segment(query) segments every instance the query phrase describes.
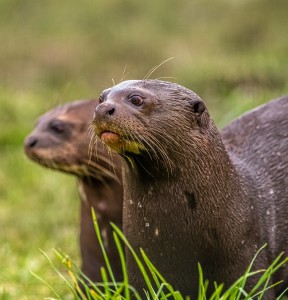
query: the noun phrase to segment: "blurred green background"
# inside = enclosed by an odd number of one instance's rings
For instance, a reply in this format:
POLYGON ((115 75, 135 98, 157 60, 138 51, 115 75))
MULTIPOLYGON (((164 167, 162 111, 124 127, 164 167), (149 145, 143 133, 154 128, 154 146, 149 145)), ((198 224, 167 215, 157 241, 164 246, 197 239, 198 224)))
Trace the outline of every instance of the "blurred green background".
POLYGON ((124 79, 144 78, 150 69, 169 58, 174 57, 153 73, 150 78, 167 78, 193 90, 203 98, 218 125, 223 126, 230 120, 245 111, 269 100, 288 93, 288 0, 197 0, 193 1, 175 0, 142 1, 128 0, 81 0, 45 0, 0 0, 0 229, 0 299, 40 299, 51 296, 48 288, 31 275, 30 270, 41 276, 51 284, 65 297, 65 289, 62 282, 41 254, 39 248, 53 258, 52 248, 62 249, 79 264, 78 237, 78 217, 79 203, 73 177, 46 170, 29 161, 25 156, 22 149, 23 140, 32 128, 37 116, 58 104, 77 99, 98 96, 101 90, 124 79))

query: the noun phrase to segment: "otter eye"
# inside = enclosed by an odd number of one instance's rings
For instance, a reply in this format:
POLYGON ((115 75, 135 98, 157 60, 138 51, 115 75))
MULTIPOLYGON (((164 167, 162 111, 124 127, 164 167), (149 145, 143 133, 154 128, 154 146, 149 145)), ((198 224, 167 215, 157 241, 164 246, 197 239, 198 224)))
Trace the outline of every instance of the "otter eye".
POLYGON ((144 100, 141 96, 137 95, 134 95, 130 97, 129 100, 133 105, 137 106, 141 106, 143 104, 144 100))
POLYGON ((104 102, 104 99, 102 95, 100 95, 99 98, 99 103, 100 103, 104 102))
POLYGON ((57 120, 52 121, 49 125, 49 129, 53 131, 54 133, 61 134, 63 133, 65 128, 63 123, 57 120))

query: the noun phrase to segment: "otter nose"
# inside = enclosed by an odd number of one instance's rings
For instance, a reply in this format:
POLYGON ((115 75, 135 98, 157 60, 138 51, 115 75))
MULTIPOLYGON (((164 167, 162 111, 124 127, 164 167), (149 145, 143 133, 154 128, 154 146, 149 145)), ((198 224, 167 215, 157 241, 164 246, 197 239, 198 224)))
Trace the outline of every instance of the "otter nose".
POLYGON ((113 115, 115 111, 115 107, 113 103, 101 103, 96 107, 93 118, 95 120, 100 118, 112 116, 113 115))
POLYGON ((38 140, 35 136, 31 136, 27 138, 25 142, 25 147, 28 148, 33 148, 37 145, 38 141, 38 140))

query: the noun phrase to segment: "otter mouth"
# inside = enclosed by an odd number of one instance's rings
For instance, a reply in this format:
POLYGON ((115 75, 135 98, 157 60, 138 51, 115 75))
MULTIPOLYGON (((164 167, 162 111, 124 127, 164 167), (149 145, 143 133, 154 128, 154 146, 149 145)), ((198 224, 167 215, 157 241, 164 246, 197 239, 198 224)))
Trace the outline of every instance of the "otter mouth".
POLYGON ((29 158, 30 159, 40 165, 47 168, 57 170, 61 170, 62 167, 60 163, 50 158, 47 158, 43 156, 36 152, 32 151, 26 151, 26 153, 29 158))
POLYGON ((65 164, 65 161, 57 161, 54 159, 50 159, 44 158, 40 156, 35 153, 30 153, 28 156, 31 160, 46 168, 62 172, 75 175, 79 177, 91 177, 101 181, 106 178, 113 179, 119 182, 119 178, 115 174, 114 172, 103 166, 99 163, 91 161, 87 162, 79 162, 75 161, 71 162, 67 161, 65 164))
POLYGON ((45 161, 46 160, 42 158, 42 157, 38 155, 36 151, 29 149, 25 148, 25 152, 29 159, 41 165, 42 165, 46 166, 45 161))
POLYGON ((108 130, 104 130, 98 134, 102 142, 112 150, 120 154, 127 154, 129 153, 140 154, 141 150, 144 150, 144 146, 138 142, 129 139, 125 136, 124 136, 120 133, 113 131, 108 130))
POLYGON ((35 153, 30 153, 28 156, 30 159, 43 167, 54 170, 64 172, 70 174, 74 174, 77 176, 90 176, 91 174, 92 178, 94 173, 90 174, 89 169, 90 168, 85 167, 85 165, 78 164, 66 163, 52 159, 45 158, 40 156, 35 153))
POLYGON ((103 130, 99 135, 100 138, 103 143, 111 149, 119 153, 121 153, 124 151, 125 147, 125 145, 128 141, 121 135, 120 134, 113 131, 107 130, 103 130))
POLYGON ((66 172, 71 171, 70 173, 72 173, 74 166, 75 165, 70 164, 66 164, 61 161, 59 161, 52 157, 47 158, 47 155, 42 154, 36 151, 29 150, 25 151, 27 156, 29 157, 29 159, 44 167, 55 170, 66 171, 66 172))
POLYGON ((106 145, 113 144, 121 142, 119 141, 124 139, 120 136, 120 134, 110 131, 103 131, 100 135, 101 142, 102 140, 106 145))

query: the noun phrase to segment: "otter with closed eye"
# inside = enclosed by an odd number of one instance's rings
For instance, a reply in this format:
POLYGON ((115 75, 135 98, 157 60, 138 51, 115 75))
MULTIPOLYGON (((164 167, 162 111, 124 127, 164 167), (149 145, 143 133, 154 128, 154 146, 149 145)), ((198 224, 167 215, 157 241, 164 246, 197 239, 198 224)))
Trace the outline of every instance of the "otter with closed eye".
MULTIPOLYGON (((142 248, 166 280, 182 293, 196 299, 198 294, 198 262, 202 267, 205 279, 209 279, 208 296, 213 293, 213 282, 223 283, 226 289, 245 272, 259 248, 268 242, 268 245, 255 260, 253 270, 266 269, 281 251, 288 255, 287 223, 288 207, 288 97, 273 101, 247 114, 225 127, 221 136, 204 103, 194 92, 178 84, 156 80, 132 80, 123 82, 103 92, 93 117, 94 131, 105 144, 123 157, 124 164, 123 175, 124 192, 123 223, 124 233, 134 249, 142 248)), ((129 282, 140 291, 145 287, 144 280, 130 252, 126 251, 129 282)), ((281 268, 270 281, 274 283, 281 279, 283 283, 265 293, 265 299, 274 299, 288 283, 288 275, 287 268, 281 268)), ((248 278, 245 288, 248 292, 259 279, 259 275, 248 278)))
POLYGON ((58 107, 46 113, 38 119, 35 129, 25 140, 25 151, 28 157, 42 166, 71 174, 77 177, 78 181, 79 192, 81 199, 80 232, 80 244, 82 263, 82 272, 93 281, 102 281, 100 270, 101 266, 106 266, 99 243, 97 239, 91 215, 91 207, 93 207, 96 213, 103 240, 116 280, 122 281, 122 271, 118 252, 114 242, 112 229, 109 223, 113 222, 122 228, 122 205, 121 162, 119 156, 108 153, 107 149, 99 141, 89 153, 89 145, 91 137, 88 132, 92 116, 92 112, 98 103, 96 100, 83 100, 66 104, 58 107))

